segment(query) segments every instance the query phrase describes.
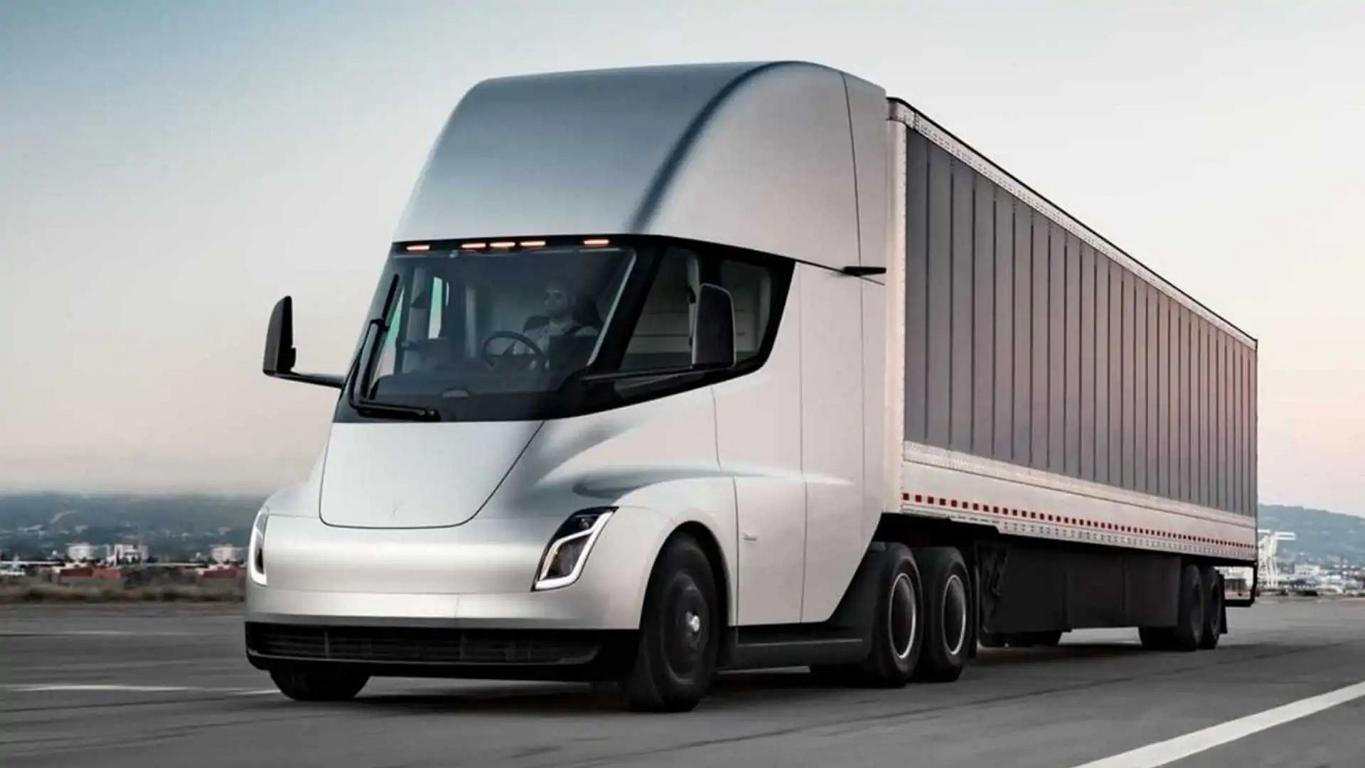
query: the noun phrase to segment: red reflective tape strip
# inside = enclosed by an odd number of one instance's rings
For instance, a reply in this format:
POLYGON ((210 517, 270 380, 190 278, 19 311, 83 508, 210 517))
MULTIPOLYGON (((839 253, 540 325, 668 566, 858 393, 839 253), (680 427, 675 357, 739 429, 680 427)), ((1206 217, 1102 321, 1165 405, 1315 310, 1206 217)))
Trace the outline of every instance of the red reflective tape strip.
MULTIPOLYGON (((1073 526, 1117 532, 1153 538, 1193 543, 1199 545, 1223 547, 1250 551, 1256 549, 1256 545, 1183 532, 1142 527, 1107 521, 1082 518, 994 505, 987 502, 962 500, 915 493, 913 497, 915 503, 979 512, 1073 526)), ((902 501, 908 501, 912 498, 910 492, 902 492, 902 501)))

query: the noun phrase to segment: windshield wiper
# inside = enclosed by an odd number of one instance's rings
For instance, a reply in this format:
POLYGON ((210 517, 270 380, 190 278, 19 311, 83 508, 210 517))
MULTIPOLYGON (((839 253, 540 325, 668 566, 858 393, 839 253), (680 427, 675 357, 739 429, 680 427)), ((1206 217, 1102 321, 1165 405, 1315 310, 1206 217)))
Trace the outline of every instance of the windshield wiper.
POLYGON ((711 371, 723 369, 729 367, 724 365, 695 365, 688 366, 642 369, 585 374, 578 377, 578 381, 587 384, 605 383, 619 381, 648 378, 660 378, 703 374, 711 371))
POLYGON ((386 296, 379 315, 368 322, 361 344, 348 376, 347 402, 358 413, 368 416, 397 418, 418 421, 432 421, 440 419, 438 412, 429 408, 398 403, 389 403, 370 398, 361 393, 368 390, 370 380, 377 362, 377 347, 382 341, 390 326, 384 321, 391 313, 399 285, 399 275, 395 273, 390 282, 386 296), (362 358, 365 362, 363 373, 361 369, 362 358))

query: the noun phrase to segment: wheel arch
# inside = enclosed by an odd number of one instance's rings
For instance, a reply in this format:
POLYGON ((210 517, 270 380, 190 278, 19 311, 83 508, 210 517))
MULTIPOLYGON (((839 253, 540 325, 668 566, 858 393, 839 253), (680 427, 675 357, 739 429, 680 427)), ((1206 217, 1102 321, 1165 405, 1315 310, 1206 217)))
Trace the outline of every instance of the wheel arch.
POLYGON ((716 585, 717 598, 721 602, 719 615, 724 618, 726 628, 733 625, 731 581, 729 574, 729 566, 718 540, 710 528, 700 521, 690 520, 677 526, 666 538, 655 558, 656 562, 666 543, 679 535, 691 536, 699 545, 708 559, 716 585))

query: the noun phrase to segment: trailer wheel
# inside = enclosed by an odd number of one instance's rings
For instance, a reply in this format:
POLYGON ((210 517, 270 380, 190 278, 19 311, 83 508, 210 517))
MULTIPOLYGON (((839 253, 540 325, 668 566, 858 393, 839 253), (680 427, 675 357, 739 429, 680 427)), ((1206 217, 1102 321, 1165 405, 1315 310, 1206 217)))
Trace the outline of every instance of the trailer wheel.
POLYGON ((969 587, 970 582, 965 563, 959 551, 951 546, 916 549, 916 558, 920 565, 925 589, 924 647, 914 678, 925 681, 946 682, 956 680, 962 672, 969 651, 971 606, 969 587))
POLYGON ((1201 569, 1201 575, 1206 595, 1202 636, 1198 648, 1211 650, 1217 648, 1223 628, 1224 602, 1224 584, 1221 574, 1210 567, 1201 569))
POLYGON ((911 550, 903 544, 889 543, 880 554, 877 575, 874 581, 877 592, 873 609, 871 646, 868 656, 860 663, 852 666, 836 665, 818 665, 811 667, 818 679, 851 679, 872 685, 888 687, 900 687, 911 679, 921 659, 924 633, 922 580, 916 559, 911 550))
POLYGON ((348 671, 311 669, 299 667, 284 667, 270 670, 270 676, 280 691, 289 698, 299 701, 340 701, 352 699, 365 685, 370 677, 366 674, 348 671))
MULTIPOLYGON (((1204 646, 1207 641, 1205 632, 1211 601, 1199 568, 1193 565, 1185 565, 1182 569, 1177 604, 1177 624, 1173 627, 1139 627, 1139 636, 1143 647, 1149 650, 1193 651, 1204 646)), ((1222 618, 1215 618, 1214 622, 1220 622, 1222 618)), ((1221 615, 1221 592, 1219 614, 1221 615)))
POLYGON ((1187 652, 1197 650, 1203 643, 1207 597, 1199 567, 1187 563, 1182 570, 1178 606, 1178 621, 1171 634, 1171 649, 1187 652))
POLYGON ((636 654, 622 687, 627 707, 639 711, 686 711, 692 709, 708 690, 715 672, 720 626, 714 576, 707 556, 692 537, 679 534, 666 543, 651 574, 645 598, 636 654))

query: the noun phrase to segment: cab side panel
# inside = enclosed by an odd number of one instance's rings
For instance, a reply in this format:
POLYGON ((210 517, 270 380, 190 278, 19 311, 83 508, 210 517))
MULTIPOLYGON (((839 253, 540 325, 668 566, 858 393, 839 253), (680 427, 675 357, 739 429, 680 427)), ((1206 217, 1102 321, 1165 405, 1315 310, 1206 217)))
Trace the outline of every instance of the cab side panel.
POLYGON ((803 622, 827 620, 845 591, 868 543, 861 522, 863 507, 863 437, 862 280, 838 272, 802 264, 798 266, 802 306, 801 363, 803 471, 806 479, 807 522, 805 584, 802 612, 803 622))
POLYGON ((801 271, 794 274, 772 352, 760 370, 715 386, 718 449, 721 468, 733 477, 738 511, 738 621, 739 625, 800 622, 806 539, 806 500, 802 466, 800 365, 801 343, 801 271))

